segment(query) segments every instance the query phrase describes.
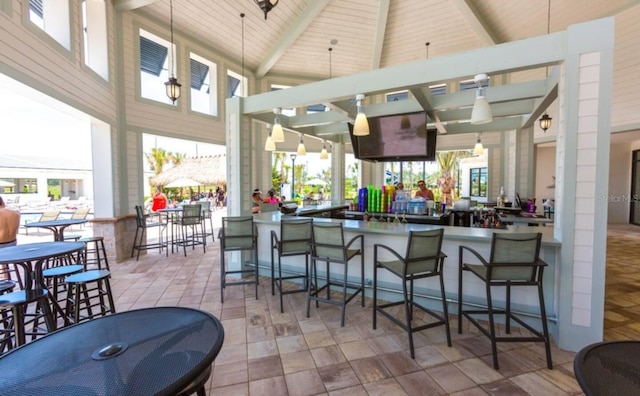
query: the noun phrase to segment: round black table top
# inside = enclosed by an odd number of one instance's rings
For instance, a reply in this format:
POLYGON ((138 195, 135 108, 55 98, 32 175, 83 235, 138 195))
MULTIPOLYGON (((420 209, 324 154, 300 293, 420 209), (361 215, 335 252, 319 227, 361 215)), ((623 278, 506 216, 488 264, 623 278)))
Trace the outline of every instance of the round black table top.
POLYGON ((88 222, 86 219, 60 219, 58 220, 54 220, 34 222, 26 223, 25 226, 28 227, 36 227, 45 228, 52 227, 67 226, 81 224, 88 222))
POLYGON ((5 264, 25 262, 40 260, 65 254, 72 253, 82 250, 87 246, 81 242, 41 242, 38 243, 18 245, 0 249, 0 264, 5 264))
POLYGON ((175 395, 185 388, 210 366, 221 349, 224 339, 224 330, 219 320, 209 313, 195 309, 176 307, 158 307, 123 312, 91 320, 64 328, 14 350, 0 357, 0 395, 50 395, 175 395))
POLYGON ((587 396, 603 395, 630 396, 640 395, 640 341, 611 341, 593 344, 584 348, 577 353, 574 359, 574 372, 578 382, 587 396))

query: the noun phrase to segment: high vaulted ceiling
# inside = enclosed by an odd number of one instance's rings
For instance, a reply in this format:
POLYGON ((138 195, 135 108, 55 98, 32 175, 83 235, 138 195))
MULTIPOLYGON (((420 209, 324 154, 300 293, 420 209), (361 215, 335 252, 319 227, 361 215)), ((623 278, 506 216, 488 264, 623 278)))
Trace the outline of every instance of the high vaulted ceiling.
MULTIPOLYGON (((255 73, 258 78, 266 76, 290 76, 311 79, 324 79, 349 75, 482 48, 564 30, 570 25, 609 16, 616 16, 616 24, 613 108, 612 121, 614 129, 623 130, 640 126, 640 117, 629 115, 629 109, 640 106, 640 94, 636 88, 640 83, 640 34, 637 21, 640 16, 640 0, 585 0, 577 1, 555 0, 511 0, 507 1, 485 0, 280 0, 265 20, 264 15, 253 0, 173 0, 174 31, 193 38, 234 59, 244 58, 245 68, 255 73), (242 40, 242 19, 239 14, 244 12, 244 40, 242 40)), ((117 10, 140 12, 160 21, 169 20, 170 11, 169 0, 112 0, 117 10)), ((507 76, 492 76, 499 85, 544 80, 546 72, 542 66, 538 69, 511 73, 507 76)), ((449 113, 449 117, 469 118, 466 110, 461 114, 449 113)), ((515 113, 533 113, 532 108, 528 107, 515 113)), ((336 107, 352 111, 351 107, 338 103, 336 107)), ((537 97, 538 103, 545 100, 546 92, 537 97)))

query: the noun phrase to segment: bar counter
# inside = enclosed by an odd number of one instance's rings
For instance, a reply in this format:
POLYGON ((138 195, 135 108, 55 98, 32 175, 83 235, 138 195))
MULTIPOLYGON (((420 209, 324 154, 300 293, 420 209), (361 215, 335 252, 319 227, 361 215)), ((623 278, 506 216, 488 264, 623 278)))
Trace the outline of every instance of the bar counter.
MULTIPOLYGON (((365 290, 367 298, 371 296, 370 282, 373 276, 373 244, 384 244, 396 250, 400 255, 404 256, 408 239, 409 231, 445 228, 442 251, 448 256, 445 260, 444 275, 446 295, 450 305, 450 312, 454 312, 457 306, 458 264, 458 246, 464 245, 475 249, 487 259, 489 258, 493 233, 519 233, 542 232, 542 242, 540 257, 549 264, 544 273, 544 293, 551 334, 557 339, 557 313, 559 290, 559 264, 561 243, 553 237, 553 227, 533 227, 512 225, 504 229, 492 229, 448 226, 425 224, 397 223, 316 217, 315 222, 342 222, 346 241, 359 234, 364 235, 365 279, 365 290)), ((260 268, 262 275, 269 276, 267 271, 270 266, 270 231, 275 230, 279 235, 281 219, 296 218, 296 215, 284 215, 279 212, 268 212, 254 215, 254 220, 258 229, 260 268)), ((536 319, 530 322, 536 329, 540 323, 538 319, 539 306, 536 288, 514 288, 511 299, 513 310, 536 319)), ((485 284, 467 275, 464 279, 465 303, 486 306, 485 284)), ((415 293, 422 297, 422 303, 438 310, 438 302, 431 296, 437 296, 437 285, 427 278, 415 283, 415 293)), ((383 291, 378 298, 394 301, 400 296, 385 293, 400 293, 401 285, 396 278, 383 272, 379 273, 379 285, 383 291)), ((282 259, 283 270, 295 273, 303 272, 304 259, 292 257, 282 259)), ((496 289, 493 293, 495 307, 502 307, 505 299, 504 290, 496 289)), ((355 263, 348 273, 355 275, 350 281, 355 282, 360 272, 355 263)))

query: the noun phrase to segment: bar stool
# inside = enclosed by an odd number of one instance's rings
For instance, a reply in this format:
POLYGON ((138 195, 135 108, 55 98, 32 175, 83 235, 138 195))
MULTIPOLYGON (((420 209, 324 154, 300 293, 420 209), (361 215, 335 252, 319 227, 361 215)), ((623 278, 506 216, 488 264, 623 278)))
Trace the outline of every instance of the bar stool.
MULTIPOLYGON (((45 284, 50 285, 49 290, 54 300, 57 301, 59 306, 63 306, 66 302, 68 290, 68 287, 65 281, 67 276, 85 271, 85 266, 81 264, 69 264, 67 265, 60 265, 43 270, 43 277, 45 284)), ((60 312, 62 318, 63 318, 65 326, 69 324, 68 317, 64 312, 60 312)))
MULTIPOLYGON (((0 310, 2 319, 3 327, 0 331, 0 353, 7 350, 20 346, 26 343, 26 336, 29 335, 34 339, 39 336, 45 335, 49 332, 55 330, 55 322, 49 301, 49 293, 47 289, 26 289, 15 291, 5 292, 0 299, 0 310), (47 327, 47 331, 43 331, 37 325, 42 318, 47 327), (36 304, 35 309, 28 310, 29 305, 36 304), (28 331, 28 325, 32 325, 31 331, 28 331)), ((30 269, 28 263, 15 263, 14 266, 20 266, 23 273, 29 273, 30 269)))
POLYGON ((212 243, 216 240, 214 239, 213 226, 212 214, 211 205, 211 201, 207 200, 202 201, 198 201, 201 206, 201 218, 203 229, 204 236, 203 239, 206 242, 207 237, 211 236, 212 243), (210 231, 207 231, 207 221, 208 219, 210 231))
MULTIPOLYGON (((224 293, 226 286, 243 285, 255 284, 255 298, 258 299, 258 285, 259 281, 258 270, 258 250, 257 241, 258 235, 256 227, 254 225, 252 216, 222 217, 222 227, 219 232, 220 249, 221 259, 221 302, 224 303, 224 293), (225 253, 230 252, 241 252, 243 251, 250 251, 253 256, 249 263, 253 268, 242 268, 238 270, 227 270, 225 259, 225 253), (254 280, 227 281, 226 276, 235 274, 242 275, 249 274, 254 276, 254 280)), ((239 264, 243 267, 243 262, 239 264)))
POLYGON ((206 236, 204 229, 202 218, 201 204, 194 204, 192 205, 184 205, 179 220, 175 224, 181 228, 180 239, 176 240, 176 244, 183 247, 184 256, 186 257, 186 247, 191 246, 193 251, 196 245, 203 245, 203 252, 206 252, 206 236))
POLYGON ((104 242, 104 237, 100 236, 93 236, 91 237, 84 237, 79 239, 80 242, 84 242, 87 246, 86 253, 86 257, 85 264, 88 269, 94 269, 89 267, 90 265, 96 269, 103 269, 102 262, 104 262, 105 269, 110 270, 105 247, 104 242))
POLYGON ((493 233, 490 258, 487 262, 478 252, 469 247, 459 245, 458 333, 462 334, 462 317, 464 316, 486 336, 491 342, 494 369, 499 369, 496 343, 501 342, 544 342, 548 369, 553 369, 552 363, 549 337, 543 292, 543 268, 548 265, 539 258, 542 233, 507 234, 503 233, 493 233), (538 331, 518 317, 511 310, 511 290, 512 286, 536 286, 538 293, 542 331, 538 331), (463 310, 463 274, 466 270, 484 282, 486 287, 487 309, 463 310), (513 320, 530 332, 532 336, 501 336, 496 333, 494 315, 505 315, 505 334, 511 334, 510 321, 513 320), (505 309, 494 309, 490 288, 495 286, 506 286, 506 292, 505 309), (467 263, 463 254, 469 251, 480 264, 467 263), (488 316, 489 325, 487 330, 474 316, 478 315, 484 317, 488 316))
POLYGON ((345 245, 342 223, 314 223, 312 227, 311 258, 312 259, 310 274, 312 280, 309 284, 307 298, 307 317, 310 317, 310 304, 312 300, 316 302, 316 307, 319 307, 319 302, 333 304, 341 307, 341 326, 344 327, 346 304, 360 293, 362 306, 364 308, 364 239, 363 235, 356 235, 345 245), (360 279, 357 285, 349 284, 348 273, 348 261, 359 255, 360 257, 360 279), (318 280, 317 261, 324 261, 326 265, 326 283, 322 287, 318 287, 318 280), (344 266, 342 279, 331 278, 330 263, 341 264, 344 266), (338 301, 331 298, 331 286, 337 286, 341 288, 341 297, 338 301), (326 297, 320 297, 320 293, 326 288, 326 297), (359 240, 359 247, 355 249, 351 246, 359 240), (351 295, 347 298, 347 289, 352 291, 351 295))
POLYGON ((312 219, 297 219, 293 220, 282 220, 280 228, 280 239, 275 230, 271 230, 271 283, 272 295, 275 295, 275 286, 279 290, 281 314, 284 312, 283 305, 283 295, 293 293, 306 292, 308 288, 309 274, 309 259, 312 228, 312 219), (302 256, 303 254, 305 258, 305 272, 301 274, 282 276, 282 265, 281 261, 282 257, 302 256), (302 279, 303 281, 301 288, 290 290, 284 290, 282 283, 284 279, 290 281, 297 279, 302 279), (275 266, 274 253, 278 254, 278 275, 275 277, 275 266))
MULTIPOLYGON (((5 345, 11 341, 10 333, 5 333, 5 331, 12 326, 11 319, 12 321, 12 317, 8 311, 2 310, 0 312, 0 354, 2 354, 5 349, 5 345)), ((16 285, 16 282, 10 279, 0 279, 0 295, 12 292, 16 285)), ((6 275, 3 269, 5 269, 8 267, 7 265, 0 265, 0 276, 6 275)))
POLYGON ((451 348, 451 340, 447 306, 443 277, 443 268, 446 255, 441 251, 444 229, 410 232, 405 256, 403 257, 390 247, 380 244, 374 244, 373 306, 373 329, 376 329, 377 321, 377 313, 379 312, 398 325, 408 333, 411 358, 415 360, 413 333, 419 331, 438 326, 444 325, 446 330, 447 344, 451 348), (438 276, 440 285, 440 299, 442 303, 443 314, 440 314, 414 301, 414 280, 438 276), (378 274, 378 269, 384 269, 401 278, 402 282, 403 300, 382 304, 377 304, 378 274), (438 320, 437 321, 417 326, 411 325, 414 318, 414 308, 418 309, 438 320), (403 322, 386 309, 393 307, 404 304, 405 317, 403 322), (391 259, 380 260, 383 251, 389 252, 391 259), (409 291, 407 291, 407 282, 409 282, 409 291))
POLYGON ((110 272, 107 270, 90 270, 68 276, 65 281, 69 289, 66 304, 65 312, 71 323, 78 323, 84 320, 89 320, 99 316, 104 316, 110 313, 116 313, 114 302, 110 285, 110 272), (81 311, 86 311, 86 315, 80 316, 81 311))
MULTIPOLYGON (((24 288, 24 284, 22 278, 22 276, 15 266, 11 266, 6 264, 0 264, 0 294, 3 293, 1 285, 3 285, 3 283, 6 288, 9 284, 13 284, 12 288, 17 284, 20 288, 24 288)), ((5 293, 12 290, 4 289, 5 293)))

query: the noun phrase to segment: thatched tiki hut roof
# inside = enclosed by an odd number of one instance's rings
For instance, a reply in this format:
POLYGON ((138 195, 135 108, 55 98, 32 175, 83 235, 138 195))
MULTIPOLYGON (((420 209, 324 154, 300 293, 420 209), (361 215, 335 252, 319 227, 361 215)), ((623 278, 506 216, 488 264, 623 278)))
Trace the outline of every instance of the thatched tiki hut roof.
POLYGON ((175 180, 182 178, 186 178, 191 179, 205 185, 221 185, 226 183, 226 154, 211 156, 187 158, 183 159, 180 164, 172 167, 155 176, 151 177, 149 182, 153 186, 164 186, 175 180))

